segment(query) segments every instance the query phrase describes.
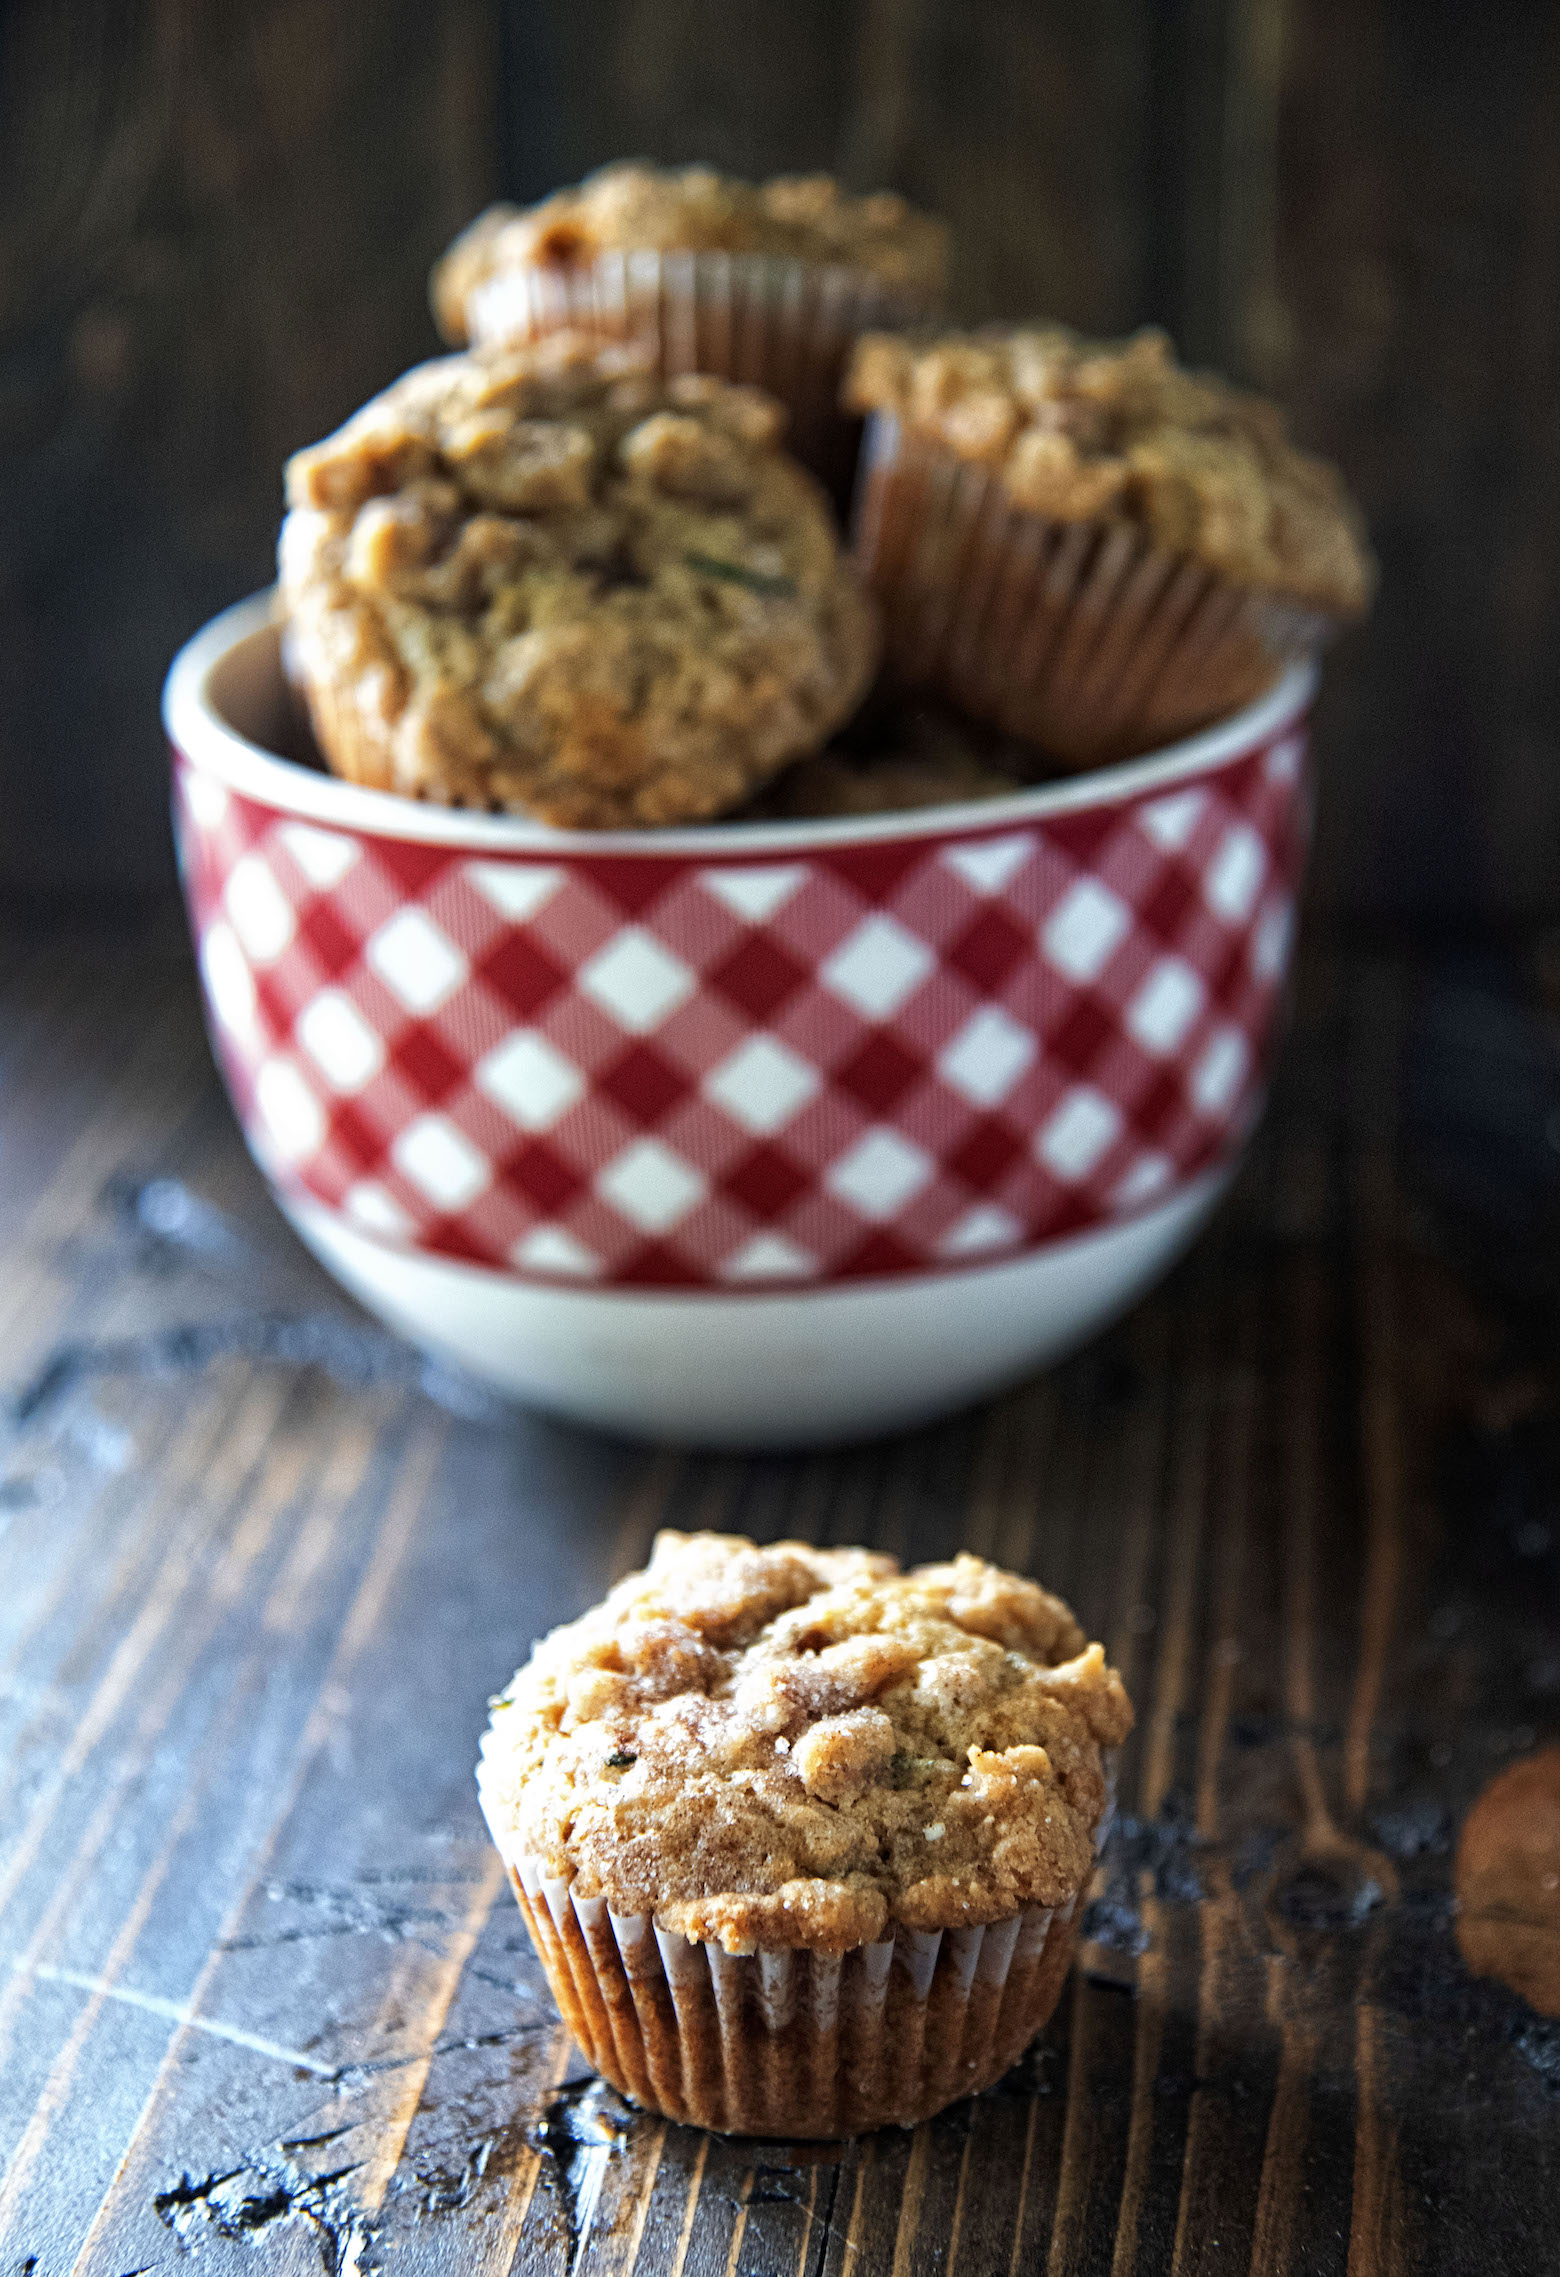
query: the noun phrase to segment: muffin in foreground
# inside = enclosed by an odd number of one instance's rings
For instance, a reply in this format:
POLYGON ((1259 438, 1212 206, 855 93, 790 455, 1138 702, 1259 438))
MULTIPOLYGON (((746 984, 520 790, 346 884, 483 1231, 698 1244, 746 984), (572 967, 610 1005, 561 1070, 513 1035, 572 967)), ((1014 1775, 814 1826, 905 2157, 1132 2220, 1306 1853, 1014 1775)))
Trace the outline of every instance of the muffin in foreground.
POLYGON ((871 414, 856 516, 857 557, 886 610, 889 663, 904 680, 939 689, 975 714, 1079 767, 1164 745, 1253 701, 1282 669, 1369 606, 1374 570, 1358 513, 1335 470, 1291 444, 1279 409, 1212 376, 1180 370, 1162 333, 1144 331, 1122 345, 1093 344, 1053 326, 912 339, 874 334, 858 343, 845 385, 848 406, 871 414))
POLYGON ((1062 1604, 1035 1584, 968 1556, 905 1573, 886 1555, 663 1533, 646 1570, 619 1583, 600 1606, 545 1638, 494 1707, 478 1777, 483 1808, 563 2015, 590 2062, 626 2096, 671 2118, 727 2132, 826 2137, 921 2119, 1000 2077, 1046 2020, 1061 1989, 1107 1809, 1107 1756, 1133 1721, 1121 1681, 1062 1604))
POLYGON ((818 746, 854 708, 872 676, 877 646, 874 612, 843 557, 825 500, 811 477, 778 447, 784 413, 759 391, 700 377, 658 381, 631 352, 559 338, 532 347, 458 355, 411 371, 327 440, 291 460, 279 566, 289 665, 332 771, 360 782, 447 804, 514 811, 573 828, 643 827, 702 819, 741 803, 790 760, 818 746))
POLYGON ((757 186, 699 166, 667 171, 640 162, 619 162, 525 210, 495 205, 463 231, 434 270, 430 293, 440 329, 453 344, 525 339, 565 327, 646 340, 666 373, 698 371, 763 385, 789 405, 797 453, 828 479, 837 479, 852 438, 837 401, 841 369, 854 337, 864 329, 924 319, 942 304, 948 261, 947 228, 891 192, 851 196, 827 176, 785 177, 757 186))

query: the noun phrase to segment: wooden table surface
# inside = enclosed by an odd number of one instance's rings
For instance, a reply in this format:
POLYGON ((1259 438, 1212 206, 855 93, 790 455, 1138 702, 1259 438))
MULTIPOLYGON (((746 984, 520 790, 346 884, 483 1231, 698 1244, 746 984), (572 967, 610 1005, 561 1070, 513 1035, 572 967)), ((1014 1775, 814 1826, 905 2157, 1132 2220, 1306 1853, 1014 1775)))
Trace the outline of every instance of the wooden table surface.
MULTIPOLYGON (((835 1455, 745 1460, 641 1449, 493 1407, 363 1322, 291 1240, 243 1153, 205 1051, 183 943, 174 934, 7 945, 0 998, 0 2271, 36 2277, 191 2269, 850 2277, 1160 2271, 1552 2273, 1560 2263, 1560 2026, 1462 1960, 1453 1894, 1466 1813, 1495 1778, 1560 1735, 1560 1066, 1539 957, 1313 958, 1272 1115, 1234 1198, 1182 1270, 1118 1330, 1065 1368, 932 1431, 835 1455), (478 1816, 471 1773, 486 1702, 543 1629, 593 1600, 665 1523, 878 1544, 912 1560, 971 1546, 1060 1589, 1123 1669, 1140 1711, 1077 1972, 1037 2047, 1000 2086, 917 2130, 839 2145, 726 2142, 635 2114, 587 2078, 562 2034, 478 1816)), ((1485 1920, 1484 1957, 1522 1949, 1560 2008, 1560 1913, 1521 1922, 1522 1896, 1485 1920)))

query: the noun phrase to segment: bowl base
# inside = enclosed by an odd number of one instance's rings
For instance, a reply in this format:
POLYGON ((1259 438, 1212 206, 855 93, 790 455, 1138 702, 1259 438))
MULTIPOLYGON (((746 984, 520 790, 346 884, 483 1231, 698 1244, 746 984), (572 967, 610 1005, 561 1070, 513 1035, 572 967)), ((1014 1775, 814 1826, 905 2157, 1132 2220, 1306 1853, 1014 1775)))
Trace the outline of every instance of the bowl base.
POLYGON ((450 1362, 506 1397, 625 1435, 676 1444, 744 1449, 812 1447, 915 1427, 980 1399, 1072 1351, 1125 1310, 1190 1243, 1226 1189, 1235 1166, 1228 1161, 1190 1181, 1163 1203, 1123 1223, 1054 1242, 1017 1259, 926 1280, 759 1294, 574 1289, 529 1283, 487 1268, 388 1247, 296 1191, 277 1198, 305 1245, 368 1309, 417 1346, 450 1362))

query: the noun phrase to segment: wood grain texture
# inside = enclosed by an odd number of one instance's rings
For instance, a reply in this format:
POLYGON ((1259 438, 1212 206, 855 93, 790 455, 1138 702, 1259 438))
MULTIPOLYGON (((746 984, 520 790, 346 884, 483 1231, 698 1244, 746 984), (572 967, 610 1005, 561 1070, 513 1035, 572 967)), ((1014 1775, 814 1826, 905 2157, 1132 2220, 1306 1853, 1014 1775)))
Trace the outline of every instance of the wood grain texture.
POLYGON ((970 11, 929 0, 851 0, 849 5, 717 4, 717 0, 506 0, 503 99, 505 169, 511 195, 529 199, 614 157, 638 153, 667 164, 707 162, 755 179, 779 172, 834 170, 860 189, 892 185, 947 217, 961 249, 955 296, 966 317, 1052 312, 1094 329, 1117 329, 1134 318, 1147 224, 1143 187, 1148 12, 1138 0, 1112 0, 1086 13, 1000 0, 970 11))
POLYGON ((1289 0, 1276 149, 1275 260, 1286 335, 1270 369, 1311 443, 1343 459, 1370 515, 1384 567, 1380 602, 1368 638, 1352 640, 1335 661, 1322 723, 1335 752, 1321 856, 1329 889, 1342 904, 1406 916, 1438 910, 1538 915, 1551 908, 1560 804, 1556 767, 1556 386, 1560 360, 1553 285, 1560 257, 1560 180, 1548 125, 1560 70, 1560 28, 1550 10, 1521 4, 1498 10, 1475 42, 1451 11, 1385 1, 1289 0))
POLYGON ((83 0, 64 10, 21 0, 0 12, 0 466, 7 504, 0 540, 0 787, 7 816, 0 894, 81 897, 171 883, 157 690, 171 653, 207 614, 271 578, 283 460, 436 345, 423 285, 432 256, 494 188, 493 17, 481 0, 334 7, 323 0, 269 0, 234 11, 205 0, 83 0))
POLYGON ((1557 2029, 1461 1966, 1450 1924, 1450 1835, 1491 1774, 1558 1728, 1560 1399, 1543 1310, 1509 1291, 1511 1211, 1535 1226, 1556 1206, 1560 1044, 1509 963, 1315 966, 1267 1129, 1231 1203, 1180 1273, 1118 1330, 1067 1367, 936 1429, 828 1456, 744 1460, 641 1450, 491 1407, 361 1321, 298 1252, 249 1169, 205 1058, 182 946, 158 940, 15 949, 0 976, 0 1234, 18 1279, 0 1325, 6 1412, 0 1474, 0 2266, 44 2277, 162 2268, 441 2272, 836 2277, 1177 2271, 1538 2276, 1551 2268, 1557 2029), (641 1559, 660 1522, 882 1544, 913 1560, 968 1544, 1061 1588, 1122 1665, 1141 1711, 1076 1973, 1048 2030, 1006 2081, 912 2133, 813 2146, 719 2140, 633 2113, 583 2072, 560 2027, 477 1816, 470 1772, 487 1699, 536 1634, 641 1559), (1512 1178, 1492 1180, 1479 1110, 1499 1069, 1512 1178))

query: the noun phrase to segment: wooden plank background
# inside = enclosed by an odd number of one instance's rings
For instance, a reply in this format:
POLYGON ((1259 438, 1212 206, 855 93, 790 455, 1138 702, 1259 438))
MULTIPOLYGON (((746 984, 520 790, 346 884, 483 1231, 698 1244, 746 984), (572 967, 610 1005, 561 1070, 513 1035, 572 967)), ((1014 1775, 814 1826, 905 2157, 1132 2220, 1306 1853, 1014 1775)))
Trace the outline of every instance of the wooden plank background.
POLYGON ((165 891, 170 880, 155 695, 167 655, 205 614, 268 576, 281 459, 434 344, 423 298, 427 262, 455 227, 500 186, 526 197, 626 150, 748 171, 828 165, 861 186, 888 180, 947 213, 959 235, 962 310, 973 317, 1048 311, 1101 330, 1164 321, 1187 349, 1284 394, 1305 440, 1340 459, 1370 512, 1385 573, 1376 621, 1335 654, 1320 717, 1325 775, 1318 900, 1346 920, 1477 923, 1560 914, 1560 144, 1560 15, 1542 0, 1506 0, 1472 18, 1437 0, 879 0, 259 0, 240 10, 209 0, 10 0, 0 16, 0 677, 0 887, 41 899, 165 891))
POLYGON ((1505 1763, 1560 1735, 1560 1397, 1553 1338, 1560 1058, 1541 965, 1313 960, 1271 1119, 1232 1200, 1179 1272, 1121 1328, 1067 1367, 940 1428, 834 1455, 750 1461, 647 1451, 495 1408, 363 1323, 294 1244, 245 1158, 209 1062, 180 940, 8 941, 1 962, 0 1411, 0 2270, 40 2277, 193 2269, 615 2277, 1070 2277, 1229 2271, 1272 2277, 1551 2277, 1560 2141, 1560 2028, 1463 1968, 1453 1934, 1452 1841, 1469 1804, 1505 1763), (1077 1973, 1036 2049, 1000 2087, 921 2128, 842 2145, 725 2142, 634 2114, 584 2076, 558 2025, 477 1813, 471 1769, 487 1700, 541 1629, 591 1602, 664 1523, 877 1544, 915 1560, 969 1545, 1062 1589, 1124 1670, 1140 1711, 1077 1973))

